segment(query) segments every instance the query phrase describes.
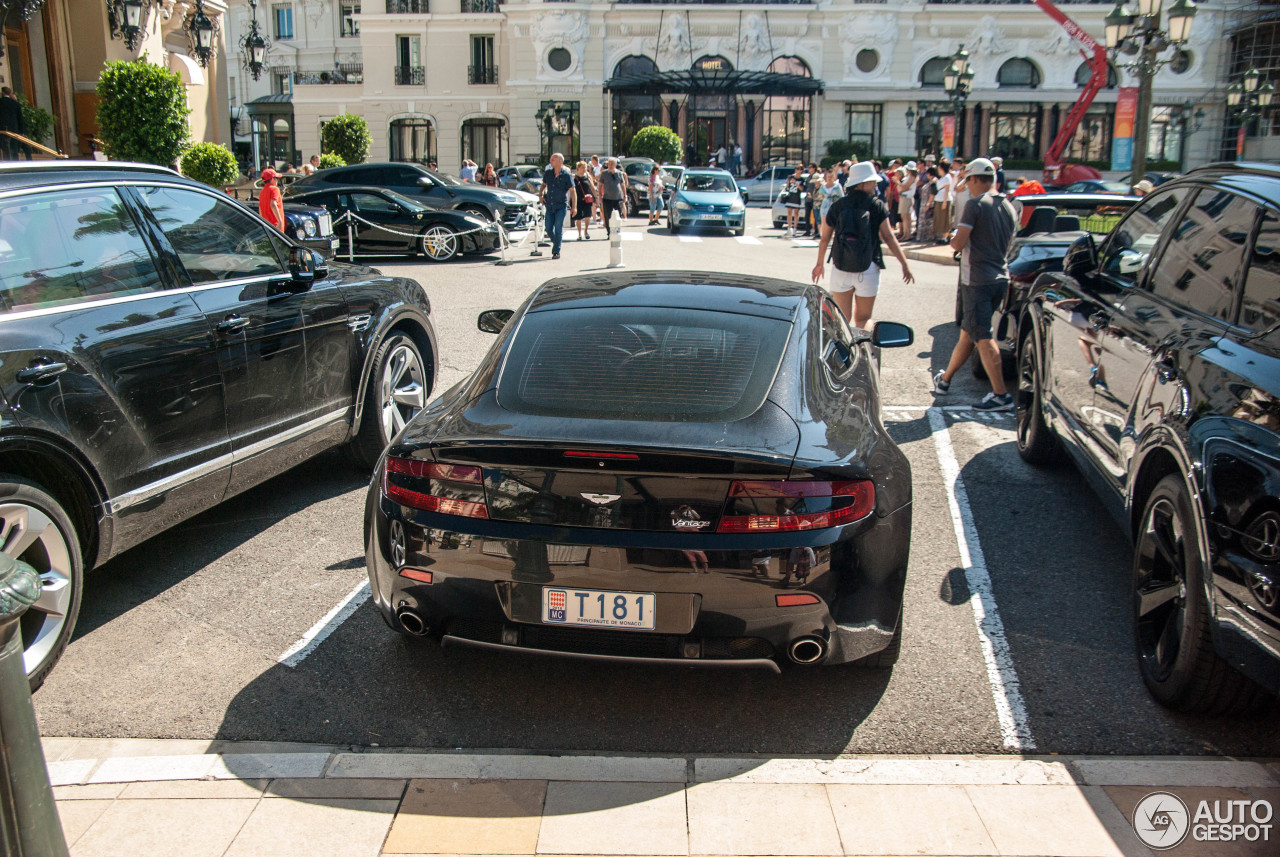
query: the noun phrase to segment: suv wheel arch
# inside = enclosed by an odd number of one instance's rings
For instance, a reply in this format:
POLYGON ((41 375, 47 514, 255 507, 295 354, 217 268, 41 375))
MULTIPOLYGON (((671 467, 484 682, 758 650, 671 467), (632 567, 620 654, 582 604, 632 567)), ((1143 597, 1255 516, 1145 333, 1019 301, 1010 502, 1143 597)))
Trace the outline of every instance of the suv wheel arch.
POLYGON ((107 494, 97 474, 75 453, 44 439, 28 437, 9 437, 0 444, 0 471, 26 479, 40 486, 65 509, 79 537, 84 567, 86 572, 106 561, 111 555, 110 522, 103 511, 107 494))

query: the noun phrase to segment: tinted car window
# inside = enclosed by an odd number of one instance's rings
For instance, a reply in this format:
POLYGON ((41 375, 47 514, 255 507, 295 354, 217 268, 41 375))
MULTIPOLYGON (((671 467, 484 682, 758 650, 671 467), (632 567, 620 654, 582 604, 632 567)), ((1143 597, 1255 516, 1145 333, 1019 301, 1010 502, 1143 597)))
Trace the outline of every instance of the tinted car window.
POLYGON ((1244 287, 1239 321, 1239 325, 1254 331, 1263 331, 1280 323, 1280 218, 1275 211, 1267 210, 1260 227, 1251 256, 1244 287))
POLYGON ((353 193, 352 198, 357 208, 362 212, 371 213, 397 214, 401 211, 396 204, 375 194, 363 193, 353 193))
POLYGON ((168 187, 150 187, 139 190, 182 262, 193 284, 219 281, 282 272, 283 268, 272 240, 263 226, 242 209, 233 204, 200 192, 168 187))
POLYGON ((161 283, 153 259, 122 199, 113 189, 96 189, 45 193, 0 201, 0 312, 49 307, 103 297, 114 297, 160 289, 161 283))
POLYGON ((1102 270, 1118 279, 1132 284, 1140 273, 1165 227, 1170 221, 1188 192, 1188 188, 1178 188, 1157 193, 1135 208, 1112 234, 1103 253, 1102 270))
POLYGON ((600 309, 561 310, 530 313, 522 321, 509 350, 498 386, 498 402, 505 408, 519 412, 560 417, 662 421, 729 421, 745 417, 759 409, 771 386, 789 336, 790 322, 717 312, 628 307, 600 309))
POLYGON ((386 171, 380 167, 363 167, 357 169, 342 171, 325 171, 324 174, 327 181, 340 184, 349 184, 380 185, 386 183, 386 171))
POLYGON ((1176 226, 1152 274, 1151 287, 1155 294, 1225 322, 1232 320, 1236 280, 1240 270, 1245 248, 1255 220, 1257 208, 1253 203, 1226 191, 1204 189, 1199 191, 1176 226))

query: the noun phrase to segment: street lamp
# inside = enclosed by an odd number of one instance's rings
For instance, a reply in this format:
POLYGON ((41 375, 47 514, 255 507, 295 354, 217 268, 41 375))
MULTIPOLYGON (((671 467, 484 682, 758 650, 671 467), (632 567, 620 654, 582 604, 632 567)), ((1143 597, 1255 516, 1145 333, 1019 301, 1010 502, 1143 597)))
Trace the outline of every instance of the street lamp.
POLYGON ((129 51, 136 51, 144 33, 144 18, 151 0, 106 0, 111 38, 122 38, 129 51))
POLYGON ((1267 119, 1274 99, 1275 88, 1270 82, 1260 85, 1261 76, 1257 69, 1251 67, 1242 77, 1242 82, 1232 83, 1227 90, 1227 106, 1229 114, 1236 117, 1240 124, 1237 151, 1238 158, 1242 153, 1243 141, 1249 122, 1255 119, 1267 119))
MULTIPOLYGON (((906 123, 908 130, 913 130, 916 116, 917 114, 913 107, 909 106, 906 111, 905 115, 906 123)), ((921 117, 923 120, 923 112, 921 117)))
POLYGON ((242 65, 250 74, 255 81, 259 79, 265 66, 265 57, 269 47, 269 43, 262 34, 256 18, 256 0, 248 0, 251 12, 251 20, 247 31, 239 40, 242 58, 242 65))
POLYGON ((1160 68, 1172 61, 1174 55, 1162 59, 1161 54, 1171 47, 1178 48, 1188 40, 1197 8, 1193 0, 1177 0, 1163 13, 1167 19, 1167 30, 1161 30, 1162 0, 1137 0, 1136 13, 1126 8, 1120 0, 1104 21, 1106 43, 1114 61, 1122 54, 1136 58, 1126 63, 1118 63, 1139 78, 1139 89, 1134 131, 1134 149, 1131 182, 1137 184, 1145 175, 1152 105, 1152 80, 1160 68))
POLYGON ((214 55, 217 29, 217 23, 205 13, 202 0, 196 0, 195 8, 185 19, 183 25, 188 35, 190 50, 202 67, 207 67, 214 55))

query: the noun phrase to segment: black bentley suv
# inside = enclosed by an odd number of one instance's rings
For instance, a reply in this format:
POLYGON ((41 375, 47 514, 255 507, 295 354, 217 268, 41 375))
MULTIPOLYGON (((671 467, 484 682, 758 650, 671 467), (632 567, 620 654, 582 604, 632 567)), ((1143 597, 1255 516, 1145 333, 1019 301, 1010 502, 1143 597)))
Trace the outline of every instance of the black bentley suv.
POLYGON ((1028 462, 1047 462, 1064 448, 1134 540, 1132 600, 1137 653, 1143 679, 1153 695, 1167 707, 1199 713, 1249 709, 1280 686, 1280 166, 1218 163, 1163 184, 1128 212, 1097 250, 1092 235, 1080 237, 1065 256, 1062 272, 1042 274, 1031 292, 1019 327, 1018 448, 1028 462))
POLYGON ((224 195, 163 168, 100 162, 9 163, 0 168, 0 549, 33 565, 43 578, 42 596, 20 621, 25 663, 32 685, 37 686, 62 653, 77 619, 84 573, 131 546, 328 448, 344 445, 370 469, 389 442, 426 401, 434 381, 436 347, 427 298, 417 282, 323 260, 224 195))
POLYGON ((500 336, 477 370, 417 415, 378 463, 365 510, 366 555, 374 603, 394 630, 455 645, 576 658, 778 670, 780 661, 803 665, 850 663, 889 669, 898 659, 912 511, 910 465, 882 425, 877 385, 879 348, 911 344, 911 328, 884 321, 871 333, 850 330, 827 293, 815 286, 726 273, 652 271, 570 277, 545 283, 517 312, 490 310, 479 317, 480 328, 500 336))

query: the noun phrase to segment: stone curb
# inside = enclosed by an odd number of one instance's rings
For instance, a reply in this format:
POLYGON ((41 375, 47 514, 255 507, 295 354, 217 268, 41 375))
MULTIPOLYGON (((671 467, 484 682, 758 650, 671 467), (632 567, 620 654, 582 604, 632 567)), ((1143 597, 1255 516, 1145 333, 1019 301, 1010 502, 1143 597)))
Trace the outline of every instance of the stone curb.
POLYGON ((599 754, 556 755, 514 752, 464 753, 375 748, 342 748, 320 745, 171 741, 100 741, 69 739, 45 739, 50 778, 54 786, 187 780, 353 779, 457 779, 677 783, 727 782, 773 784, 961 785, 1239 787, 1280 788, 1280 762, 1209 757, 969 756, 853 756, 828 759, 814 758, 623 756, 599 754), (190 752, 202 744, 218 752, 190 752))

